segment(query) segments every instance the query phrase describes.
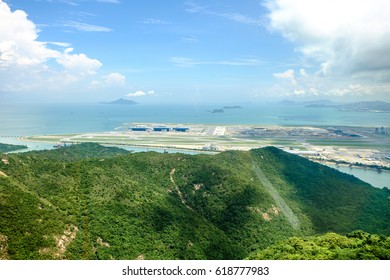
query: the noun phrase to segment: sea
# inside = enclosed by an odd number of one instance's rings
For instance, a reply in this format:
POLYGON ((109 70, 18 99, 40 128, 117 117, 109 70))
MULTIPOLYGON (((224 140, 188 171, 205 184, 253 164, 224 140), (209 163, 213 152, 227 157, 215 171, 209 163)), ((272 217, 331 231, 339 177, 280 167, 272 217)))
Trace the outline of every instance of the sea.
MULTIPOLYGON (((19 144, 26 144, 32 150, 49 149, 53 148, 51 144, 41 143, 21 142, 18 138, 22 136, 95 132, 101 132, 123 130, 126 123, 166 123, 185 124, 258 125, 270 126, 274 125, 289 126, 314 126, 329 127, 336 126, 389 127, 390 112, 341 111, 334 108, 323 107, 319 108, 312 108, 299 105, 263 104, 179 104, 169 105, 153 104, 119 105, 88 103, 22 104, 0 104, 0 143, 19 144), (213 113, 215 109, 223 109, 223 112, 213 113), (222 108, 227 105, 232 107, 239 106, 241 108, 222 108)), ((373 173, 370 184, 381 188, 384 182, 390 182, 390 173, 384 172, 378 175, 377 171, 368 170, 365 174, 373 173), (375 178, 381 178, 377 183, 375 178)), ((131 148, 135 151, 145 151, 145 149, 131 148)), ((350 173, 348 169, 342 172, 350 173)), ((358 177, 360 174, 352 174, 358 177)), ((365 175, 365 181, 369 180, 365 175)))

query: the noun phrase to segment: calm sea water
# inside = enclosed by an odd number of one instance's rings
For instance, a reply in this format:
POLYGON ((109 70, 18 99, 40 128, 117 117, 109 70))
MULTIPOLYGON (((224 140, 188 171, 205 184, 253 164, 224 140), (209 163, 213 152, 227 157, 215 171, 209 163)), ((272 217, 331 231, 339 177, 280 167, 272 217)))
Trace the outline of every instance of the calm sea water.
MULTIPOLYGON (((111 131, 123 128, 124 123, 135 122, 175 123, 188 124, 246 124, 298 126, 303 125, 326 126, 371 126, 376 127, 389 126, 390 113, 357 112, 349 111, 340 111, 330 108, 307 108, 300 106, 292 106, 268 104, 259 105, 247 104, 241 105, 243 109, 225 109, 225 113, 210 113, 215 109, 220 109, 224 105, 118 105, 96 104, 70 104, 20 105, 2 104, 0 111, 0 143, 27 144, 30 149, 51 149, 53 145, 44 143, 22 143, 15 137, 22 136, 52 134, 111 131)), ((374 186, 381 187, 390 182, 389 173, 378 173, 372 170, 357 170, 348 168, 348 170, 340 170, 365 180, 374 186)), ((135 149, 140 152, 146 149, 135 149)))
POLYGON ((390 119, 390 113, 354 112, 338 111, 331 108, 307 108, 300 106, 288 106, 267 104, 263 105, 242 105, 243 109, 226 109, 224 113, 210 113, 214 109, 222 108, 215 105, 119 105, 94 104, 55 104, 51 105, 3 105, 0 111, 0 135, 15 136, 70 133, 111 131, 121 126, 126 122, 142 122, 177 123, 232 124, 287 125, 307 125, 330 126, 342 125, 349 126, 388 126, 389 124, 386 120, 390 119))
POLYGON ((375 187, 380 188, 381 188, 385 187, 390 188, 390 173, 389 171, 385 171, 379 172, 375 170, 366 168, 351 167, 347 166, 335 165, 328 165, 340 171, 345 173, 350 174, 370 184, 375 187))

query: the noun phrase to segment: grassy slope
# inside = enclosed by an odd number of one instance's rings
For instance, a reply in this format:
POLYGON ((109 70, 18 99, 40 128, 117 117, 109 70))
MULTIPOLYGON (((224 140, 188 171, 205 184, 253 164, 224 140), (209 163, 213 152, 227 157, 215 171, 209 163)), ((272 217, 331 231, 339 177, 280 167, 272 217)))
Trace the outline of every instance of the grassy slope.
POLYGON ((389 197, 390 193, 388 189, 376 189, 353 176, 339 172, 329 167, 317 164, 306 159, 289 154, 273 147, 252 151, 255 157, 260 158, 259 164, 274 185, 279 186, 280 192, 291 205, 297 205, 309 218, 313 224, 315 232, 323 233, 332 231, 344 234, 356 229, 360 229, 374 233, 390 235, 390 202, 389 197))
POLYGON ((35 152, 18 155, 7 155, 8 165, 0 163, 0 169, 10 177, 0 177, 0 235, 7 237, 7 258, 20 259, 62 258, 77 259, 225 259, 242 259, 279 241, 294 236, 301 236, 332 231, 343 233, 359 228, 375 233, 389 234, 390 226, 388 192, 371 187, 352 177, 273 148, 269 148, 247 152, 226 152, 215 156, 147 153, 128 154, 123 150, 103 147, 93 144, 83 144, 55 151, 35 152), (280 211, 276 211, 278 204, 256 176, 252 166, 256 163, 301 223, 298 231, 280 211), (65 252, 61 251, 56 245, 66 229, 78 229, 75 240, 70 240, 65 252))

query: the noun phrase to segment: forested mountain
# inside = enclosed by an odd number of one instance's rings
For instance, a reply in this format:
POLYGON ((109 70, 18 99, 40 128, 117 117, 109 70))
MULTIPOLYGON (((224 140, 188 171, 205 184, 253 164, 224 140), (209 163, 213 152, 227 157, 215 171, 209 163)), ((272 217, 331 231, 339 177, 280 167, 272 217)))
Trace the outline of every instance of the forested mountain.
POLYGON ((312 237, 292 237, 285 241, 280 241, 265 250, 259 251, 252 254, 248 259, 259 259, 284 260, 288 259, 295 260, 332 260, 336 259, 349 260, 355 260, 359 259, 370 260, 390 260, 390 237, 386 237, 382 235, 371 234, 361 231, 355 231, 345 236, 342 236, 335 233, 328 233, 324 235, 312 237))
MULTIPOLYGON (((20 154, 0 154, 0 259, 225 259, 270 258, 269 250, 292 237, 303 239, 331 232, 346 234, 356 230, 363 230, 386 240, 382 235, 390 236, 390 193, 388 189, 376 189, 354 177, 271 147, 244 152, 233 151, 212 155, 162 154, 152 152, 131 154, 121 149, 103 147, 96 144, 82 144, 50 151, 32 152, 20 154)), ((274 253, 276 259, 283 255, 274 253)))
POLYGON ((7 153, 13 151, 24 149, 27 149, 27 146, 23 145, 18 145, 6 144, 0 143, 0 153, 7 153))

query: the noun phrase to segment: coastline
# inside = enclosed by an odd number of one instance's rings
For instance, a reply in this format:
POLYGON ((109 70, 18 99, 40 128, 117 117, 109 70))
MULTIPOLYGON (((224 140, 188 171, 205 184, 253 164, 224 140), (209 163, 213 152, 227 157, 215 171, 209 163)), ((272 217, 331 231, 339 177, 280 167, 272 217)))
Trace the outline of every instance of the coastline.
POLYGON ((57 145, 88 142, 94 142, 106 145, 111 145, 148 150, 151 149, 188 151, 200 153, 209 152, 213 153, 232 150, 241 150, 245 151, 255 148, 259 148, 267 146, 275 146, 288 152, 302 156, 318 162, 341 163, 358 167, 377 169, 390 169, 390 161, 386 158, 390 145, 390 136, 374 134, 374 129, 365 127, 358 128, 354 127, 342 127, 304 126, 256 125, 191 124, 191 125, 179 123, 134 122, 122 124, 123 130, 100 132, 89 132, 79 133, 26 136, 17 139, 24 142, 53 144, 57 145), (178 128, 184 128, 184 132, 174 131, 178 128))
MULTIPOLYGON (((83 143, 90 142, 98 143, 105 146, 120 147, 136 148, 149 149, 154 150, 152 149, 165 150, 163 149, 170 150, 178 150, 194 152, 203 153, 209 153, 215 154, 220 152, 222 151, 214 151, 216 152, 204 150, 197 148, 186 147, 174 146, 152 145, 144 144, 145 145, 139 144, 132 144, 107 142, 85 141, 76 142, 74 141, 64 141, 58 140, 60 141, 55 141, 45 140, 47 141, 41 140, 37 141, 37 140, 30 139, 31 136, 26 137, 28 138, 23 137, 19 138, 21 140, 27 142, 34 143, 59 144, 57 143, 66 144, 79 144, 83 143)), ((54 149, 54 144, 53 147, 54 149)))
MULTIPOLYGON (((247 151, 254 148, 261 148, 267 146, 274 146, 290 153, 301 156, 326 166, 337 169, 341 172, 350 174, 378 187, 387 186, 387 179, 390 174, 390 161, 377 157, 387 149, 386 143, 382 148, 382 152, 368 145, 362 144, 362 140, 368 141, 371 139, 356 139, 352 137, 341 137, 332 135, 328 138, 324 138, 324 133, 328 133, 324 127, 302 126, 250 125, 213 125, 195 124, 188 126, 191 132, 157 132, 151 131, 143 132, 124 130, 106 131, 106 132, 41 135, 19 137, 11 142, 30 143, 37 143, 37 146, 28 145, 30 149, 14 151, 18 153, 34 150, 62 148, 62 146, 87 142, 94 142, 106 146, 113 146, 123 148, 132 152, 145 152, 152 151, 164 153, 211 154, 217 154, 224 151, 235 150, 247 151), (359 170, 368 172, 362 176, 376 177, 378 173, 384 172, 382 176, 376 179, 380 184, 358 177, 359 170), (256 132, 263 135, 255 137, 251 133, 256 132), (350 169, 339 170, 337 166, 350 169)), ((162 125, 158 123, 132 123, 131 125, 157 127, 162 125)), ((164 126, 187 126, 182 124, 165 123, 164 126)), ((348 126, 341 129, 350 129, 348 126)), ((123 128, 128 127, 124 124, 123 128)))
MULTIPOLYGON (((120 147, 126 147, 131 149, 132 147, 137 148, 148 149, 169 150, 173 150, 188 151, 192 152, 201 153, 217 154, 224 151, 228 151, 229 150, 213 151, 209 151, 194 147, 166 146, 162 145, 134 144, 117 143, 107 142, 100 142, 98 143, 105 146, 120 147)), ((364 164, 357 165, 354 163, 350 163, 342 161, 338 162, 334 160, 329 160, 317 159, 309 156, 305 156, 301 154, 297 154, 318 163, 325 165, 339 166, 350 167, 361 169, 367 169, 375 171, 378 171, 378 167, 382 172, 390 172, 390 168, 385 166, 373 167, 372 165, 364 164)), ((53 144, 58 142, 50 141, 38 141, 23 137, 19 139, 21 140, 33 143, 40 143, 53 144)), ((95 142, 93 141, 69 142, 60 142, 66 144, 78 144, 88 142, 95 142)), ((247 147, 240 150, 251 150, 247 147)), ((284 151, 289 152, 288 149, 284 151)), ((16 152, 22 152, 21 150, 16 152)), ((283 148, 282 146, 278 148, 283 148)))
POLYGON ((375 167, 371 165, 360 165, 350 164, 343 162, 326 161, 316 160, 312 160, 314 161, 321 164, 328 166, 337 167, 337 166, 344 167, 348 168, 347 167, 355 169, 368 170, 375 171, 379 173, 383 172, 388 173, 390 174, 390 168, 386 167, 375 167))

